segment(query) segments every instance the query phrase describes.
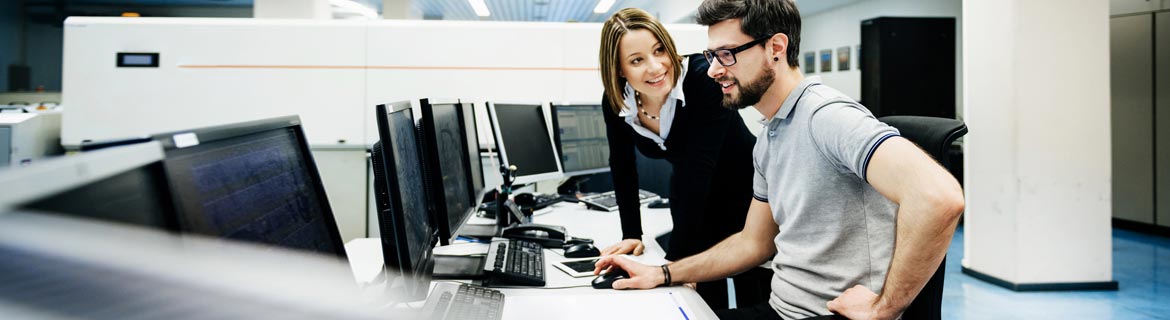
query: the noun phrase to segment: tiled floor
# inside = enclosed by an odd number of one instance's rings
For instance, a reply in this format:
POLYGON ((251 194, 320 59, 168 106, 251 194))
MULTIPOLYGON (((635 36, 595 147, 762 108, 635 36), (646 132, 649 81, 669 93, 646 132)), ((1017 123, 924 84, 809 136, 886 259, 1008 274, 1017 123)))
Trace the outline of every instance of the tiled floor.
POLYGON ((947 260, 943 307, 943 319, 1170 319, 1170 239, 1116 229, 1113 232, 1113 261, 1114 279, 1119 282, 1120 290, 1116 291, 1054 292, 1016 292, 986 283, 961 273, 960 263, 963 252, 963 231, 960 227, 953 240, 947 260))

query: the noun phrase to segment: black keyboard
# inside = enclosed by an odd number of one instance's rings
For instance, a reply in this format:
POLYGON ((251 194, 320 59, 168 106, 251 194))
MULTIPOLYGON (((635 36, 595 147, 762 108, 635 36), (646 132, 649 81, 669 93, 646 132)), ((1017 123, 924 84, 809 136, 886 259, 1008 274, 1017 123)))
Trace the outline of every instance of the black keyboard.
POLYGON ((461 284, 455 292, 445 291, 441 293, 433 318, 450 320, 475 319, 501 319, 504 301, 504 294, 496 290, 465 284, 461 284))
POLYGON ((562 201, 563 200, 561 196, 556 194, 551 194, 549 195, 539 195, 534 197, 535 203, 533 206, 533 210, 539 210, 562 201))
MULTIPOLYGON (((587 196, 580 199, 580 202, 584 203, 588 208, 603 211, 617 211, 618 209, 617 199, 614 191, 609 191, 603 193, 587 196)), ((645 204, 660 198, 660 196, 654 193, 644 190, 639 190, 639 201, 641 204, 645 204)))
POLYGON ((505 284, 540 286, 545 286, 544 254, 542 246, 535 242, 502 238, 493 238, 488 251, 484 266, 484 270, 493 282, 498 281, 505 284))

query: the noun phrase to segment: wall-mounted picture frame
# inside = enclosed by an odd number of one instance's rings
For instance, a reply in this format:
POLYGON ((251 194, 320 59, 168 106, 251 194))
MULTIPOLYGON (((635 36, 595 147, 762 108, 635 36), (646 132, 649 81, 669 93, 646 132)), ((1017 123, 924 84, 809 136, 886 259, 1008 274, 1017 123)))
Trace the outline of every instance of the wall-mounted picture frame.
POLYGON ((847 71, 851 69, 851 58, 850 54, 851 46, 844 46, 836 49, 837 51, 837 61, 838 65, 837 70, 840 71, 847 71))
POLYGON ((815 73, 816 69, 816 65, 815 52, 805 52, 803 55, 804 71, 806 74, 810 74, 815 73))
POLYGON ((820 72, 824 73, 827 72, 832 72, 833 68, 833 60, 832 62, 833 50, 831 49, 824 49, 819 52, 820 60, 820 72))

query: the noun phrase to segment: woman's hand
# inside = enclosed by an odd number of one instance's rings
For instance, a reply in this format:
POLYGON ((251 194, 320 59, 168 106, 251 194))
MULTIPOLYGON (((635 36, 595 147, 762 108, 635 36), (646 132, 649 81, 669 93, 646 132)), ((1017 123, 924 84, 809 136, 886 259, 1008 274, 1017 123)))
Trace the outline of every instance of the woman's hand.
POLYGON ((641 240, 637 239, 625 239, 620 242, 610 246, 601 251, 601 256, 617 254, 633 254, 631 255, 639 256, 643 254, 645 247, 641 240))

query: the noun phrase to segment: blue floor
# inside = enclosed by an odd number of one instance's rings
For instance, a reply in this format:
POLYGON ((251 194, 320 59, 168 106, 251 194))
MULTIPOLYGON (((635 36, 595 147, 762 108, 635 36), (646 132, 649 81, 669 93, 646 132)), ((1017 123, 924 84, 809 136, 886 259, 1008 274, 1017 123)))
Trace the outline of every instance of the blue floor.
POLYGON ((1114 280, 1118 281, 1120 289, 1116 291, 1016 292, 984 282, 961 273, 961 261, 963 254, 963 228, 956 233, 947 258, 943 307, 943 319, 1170 319, 1170 239, 1127 231, 1113 229, 1113 262, 1114 280))

